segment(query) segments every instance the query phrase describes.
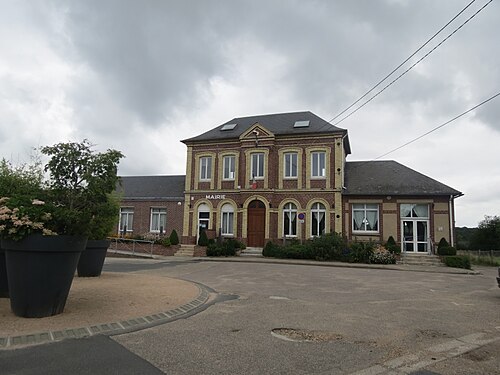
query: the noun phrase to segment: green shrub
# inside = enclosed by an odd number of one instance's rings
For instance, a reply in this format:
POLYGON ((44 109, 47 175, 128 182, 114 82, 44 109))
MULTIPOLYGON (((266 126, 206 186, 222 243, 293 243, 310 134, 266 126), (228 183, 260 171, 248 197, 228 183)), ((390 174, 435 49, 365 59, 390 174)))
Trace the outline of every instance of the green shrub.
POLYGON ((175 229, 173 229, 169 237, 170 243, 173 245, 178 245, 179 243, 179 238, 177 233, 175 229))
POLYGON ((443 256, 455 256, 457 252, 455 248, 451 246, 441 246, 443 247, 438 247, 438 255, 443 256))
POLYGON ((446 265, 446 266, 451 267, 458 268, 471 269, 471 265, 470 260, 467 256, 447 256, 443 258, 446 265))
POLYGON ((444 238, 441 238, 438 244, 438 252, 439 254, 439 249, 444 247, 448 247, 450 246, 447 240, 443 237, 444 238))
POLYGON ((208 244, 207 249, 207 253, 206 251, 207 256, 236 256, 236 250, 239 249, 239 242, 233 239, 227 239, 225 240, 220 240, 216 242, 214 241, 208 244))
POLYGON ((279 245, 276 244, 270 241, 268 241, 264 247, 263 250, 263 256, 266 257, 275 257, 279 250, 279 245))
POLYGON ((395 254, 400 254, 401 252, 401 247, 397 245, 397 244, 394 239, 393 236, 390 236, 387 241, 385 245, 385 247, 390 253, 395 254))
POLYGON ((155 242, 155 244, 159 244, 165 247, 167 247, 171 246, 171 242, 169 238, 167 237, 162 237, 164 238, 157 239, 155 242))
POLYGON ((329 233, 318 237, 314 237, 307 245, 310 255, 310 259, 323 260, 341 260, 344 248, 346 247, 345 240, 337 233, 329 233))
POLYGON ((370 258, 374 253, 374 244, 371 242, 354 242, 350 244, 350 251, 348 254, 347 260, 354 263, 370 263, 370 258))
POLYGON ((209 242, 206 232, 203 230, 200 234, 200 236, 198 240, 198 245, 201 246, 207 246, 209 242))

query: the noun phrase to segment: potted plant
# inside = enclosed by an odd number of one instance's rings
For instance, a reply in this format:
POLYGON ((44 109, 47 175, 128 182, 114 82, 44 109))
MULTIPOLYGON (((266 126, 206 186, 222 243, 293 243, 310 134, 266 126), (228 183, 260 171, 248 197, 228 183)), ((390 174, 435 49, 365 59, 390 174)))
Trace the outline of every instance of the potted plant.
POLYGON ((63 311, 80 255, 85 248, 94 213, 93 208, 102 195, 103 183, 97 180, 107 173, 116 173, 116 165, 121 155, 119 151, 109 150, 103 154, 97 154, 92 151, 90 143, 85 139, 82 143, 61 143, 40 149, 42 153, 51 157, 44 170, 50 174, 49 180, 31 191, 16 191, 9 197, 5 197, 0 207, 4 214, 0 219, 1 245, 5 252, 7 273, 12 310, 16 315, 26 317, 42 317, 58 314, 63 311), (114 167, 102 162, 106 155, 113 155, 114 167))
MULTIPOLYGON (((40 189, 43 175, 40 163, 35 161, 31 164, 25 164, 15 167, 3 158, 0 162, 0 201, 5 202, 6 198, 14 194, 18 194, 22 193, 28 195, 35 195, 40 189)), ((0 228, 0 298, 9 298, 9 293, 5 256, 5 252, 1 246, 1 226, 0 228)), ((6 213, 4 208, 0 208, 0 221, 6 218, 6 213)), ((3 205, 0 202, 0 207, 3 205)))
POLYGON ((108 247, 112 241, 106 239, 116 224, 118 219, 119 207, 118 198, 114 195, 108 194, 103 202, 95 205, 94 210, 94 214, 91 222, 91 226, 87 243, 86 248, 81 255, 77 267, 77 272, 79 277, 97 277, 101 275, 102 270, 108 247))

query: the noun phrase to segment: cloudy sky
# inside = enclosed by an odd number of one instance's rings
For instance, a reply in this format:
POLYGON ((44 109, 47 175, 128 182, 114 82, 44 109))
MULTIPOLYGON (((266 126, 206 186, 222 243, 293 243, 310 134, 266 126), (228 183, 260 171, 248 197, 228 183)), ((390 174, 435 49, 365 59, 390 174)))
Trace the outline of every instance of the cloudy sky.
MULTIPOLYGON (((249 115, 309 110, 329 121, 369 89, 412 53, 468 4, 471 0, 348 0, 148 1, 101 0, 97 1, 38 1, 0 0, 0 156, 15 162, 28 161, 32 148, 62 141, 89 139, 99 149, 115 148, 127 155, 120 165, 120 175, 184 174, 186 148, 179 140, 197 135, 233 118, 249 115)), ((353 151, 348 160, 371 160, 436 127, 500 91, 500 10, 498 1, 492 1, 488 6, 406 75, 363 108, 336 126, 348 129, 353 151)), ((486 215, 500 214, 500 102, 498 98, 426 137, 387 156, 459 190, 466 195, 456 201, 457 225, 475 226, 486 215)), ((406 68, 431 49, 490 0, 476 0, 469 8, 408 63, 406 68)))

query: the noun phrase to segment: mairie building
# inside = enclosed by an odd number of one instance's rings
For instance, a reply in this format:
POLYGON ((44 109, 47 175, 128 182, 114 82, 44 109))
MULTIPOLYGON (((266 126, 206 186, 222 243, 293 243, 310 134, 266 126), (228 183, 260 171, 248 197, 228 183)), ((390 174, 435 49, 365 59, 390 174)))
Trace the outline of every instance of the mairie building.
POLYGON ((182 244, 196 244, 202 230, 210 237, 235 238, 252 247, 263 247, 268 240, 279 243, 293 239, 303 241, 325 233, 339 232, 349 240, 385 242, 391 235, 406 253, 430 254, 441 237, 454 244, 454 199, 462 195, 459 191, 411 169, 395 161, 347 161, 351 149, 347 130, 339 128, 310 112, 287 113, 235 118, 202 134, 182 141, 187 147, 186 176, 144 176, 122 177, 122 198, 118 233, 122 235, 169 234, 174 228, 181 237, 182 244))

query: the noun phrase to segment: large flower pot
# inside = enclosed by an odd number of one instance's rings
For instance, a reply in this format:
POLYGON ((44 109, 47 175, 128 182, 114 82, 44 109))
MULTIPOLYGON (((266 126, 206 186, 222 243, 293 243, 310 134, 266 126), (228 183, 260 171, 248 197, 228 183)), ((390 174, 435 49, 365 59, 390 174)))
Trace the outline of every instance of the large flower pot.
POLYGON ((102 269, 104 262, 106 256, 107 250, 111 243, 111 241, 107 240, 88 240, 86 248, 81 255, 77 267, 78 277, 97 277, 101 275, 102 269))
POLYGON ((83 236, 68 236, 64 235, 52 236, 43 236, 38 233, 19 241, 7 240, 3 239, 1 245, 5 252, 11 308, 15 315, 30 318, 37 318, 55 315, 63 312, 81 252, 85 249, 87 238, 83 236))
POLYGON ((0 298, 7 298, 9 297, 8 284, 6 267, 5 254, 4 250, 1 247, 1 243, 0 245, 0 298))

